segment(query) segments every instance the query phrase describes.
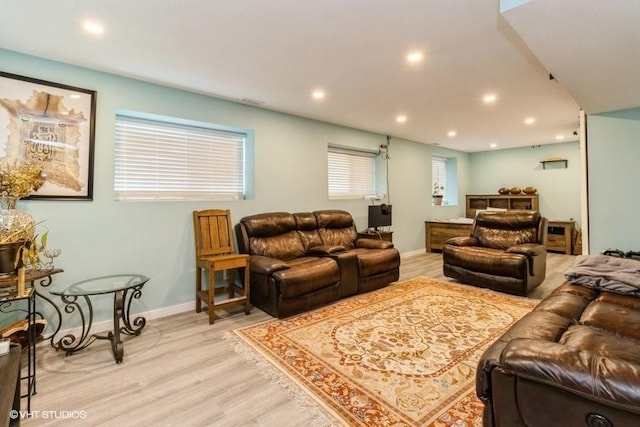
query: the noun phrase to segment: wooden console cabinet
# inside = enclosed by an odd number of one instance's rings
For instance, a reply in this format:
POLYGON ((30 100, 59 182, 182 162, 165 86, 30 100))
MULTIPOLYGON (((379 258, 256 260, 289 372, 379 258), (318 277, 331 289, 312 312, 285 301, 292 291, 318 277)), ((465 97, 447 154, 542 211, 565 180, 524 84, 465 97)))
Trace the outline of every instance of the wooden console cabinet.
POLYGON ((450 238, 454 237, 470 235, 472 224, 458 223, 454 222, 432 221, 425 221, 425 244, 426 252, 441 251, 445 242, 450 238))

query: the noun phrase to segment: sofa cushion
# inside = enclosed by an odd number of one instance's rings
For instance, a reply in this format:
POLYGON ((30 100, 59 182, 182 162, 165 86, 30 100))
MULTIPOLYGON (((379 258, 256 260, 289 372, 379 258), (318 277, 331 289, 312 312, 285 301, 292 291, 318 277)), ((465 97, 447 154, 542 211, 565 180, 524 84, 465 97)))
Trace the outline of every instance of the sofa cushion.
POLYGON ((310 212, 303 213, 294 213, 293 215, 296 221, 297 228, 306 252, 311 248, 323 245, 322 240, 318 232, 318 227, 316 218, 314 214, 310 212))
POLYGON ((318 227, 318 231, 324 245, 331 246, 342 246, 348 249, 354 248, 357 237, 357 232, 352 217, 348 212, 339 210, 324 210, 314 212, 317 220, 318 227))
POLYGON ((501 212, 484 212, 476 217, 471 236, 477 239, 481 245, 485 247, 504 250, 516 245, 527 243, 538 243, 538 228, 541 218, 539 212, 531 212, 523 212, 516 215, 501 215, 501 212))
POLYGON ((249 237, 249 253, 253 255, 257 255, 285 260, 303 256, 305 251, 302 241, 297 231, 297 225, 295 217, 291 213, 278 212, 266 214, 260 214, 241 219, 241 221, 249 237))
POLYGON ((280 287, 280 291, 283 298, 290 298, 299 296, 313 292, 317 290, 335 285, 340 279, 340 275, 338 264, 330 258, 301 257, 290 261, 288 269, 275 272, 273 275, 280 287))
POLYGON ((509 277, 519 279, 527 276, 527 269, 526 256, 521 254, 513 253, 508 253, 500 249, 494 249, 482 247, 468 247, 448 246, 446 252, 446 262, 454 265, 460 268, 467 269, 475 272, 489 274, 493 276, 509 277))

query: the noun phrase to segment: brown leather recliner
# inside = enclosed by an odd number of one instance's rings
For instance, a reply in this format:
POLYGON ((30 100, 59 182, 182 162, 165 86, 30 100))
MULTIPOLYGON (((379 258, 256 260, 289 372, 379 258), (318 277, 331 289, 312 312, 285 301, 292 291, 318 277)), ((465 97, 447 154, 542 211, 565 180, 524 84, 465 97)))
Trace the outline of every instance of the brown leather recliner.
POLYGON ((518 321, 484 352, 479 362, 476 374, 476 393, 484 404, 483 423, 484 427, 550 427, 554 426, 615 427, 640 426, 640 298, 601 291, 566 282, 536 306, 534 310, 518 321))
POLYGON ((348 212, 339 210, 320 211, 290 214, 285 212, 263 213, 242 218, 235 228, 239 251, 250 255, 251 303, 270 314, 282 318, 330 303, 344 297, 383 287, 399 278, 400 255, 391 242, 368 239, 358 239, 354 220, 348 212))
POLYGON ((487 211, 479 212, 474 221, 470 236, 466 237, 456 237, 448 240, 443 247, 443 271, 445 276, 454 278, 465 283, 514 294, 525 295, 544 281, 546 269, 546 252, 547 220, 539 212, 526 210, 511 210, 509 211, 487 211))

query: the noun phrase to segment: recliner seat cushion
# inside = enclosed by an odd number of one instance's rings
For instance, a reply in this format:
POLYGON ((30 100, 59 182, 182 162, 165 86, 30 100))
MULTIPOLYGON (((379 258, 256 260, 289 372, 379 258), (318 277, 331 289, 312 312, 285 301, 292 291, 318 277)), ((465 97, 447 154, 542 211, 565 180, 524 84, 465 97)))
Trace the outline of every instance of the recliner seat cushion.
POLYGON ((280 291, 283 298, 291 298, 307 294, 317 290, 335 285, 340 280, 340 274, 338 266, 336 262, 329 258, 323 258, 304 257, 296 259, 289 263, 290 268, 274 272, 273 275, 280 287, 280 291))
POLYGON ((507 253, 500 249, 492 249, 484 247, 463 247, 447 246, 446 253, 445 263, 476 272, 497 276, 510 277, 518 279, 527 276, 527 265, 526 258, 523 254, 507 253))
POLYGON ((351 250, 357 254, 359 277, 368 277, 387 272, 400 267, 400 259, 399 252, 393 250, 383 249, 364 249, 359 248, 351 250))

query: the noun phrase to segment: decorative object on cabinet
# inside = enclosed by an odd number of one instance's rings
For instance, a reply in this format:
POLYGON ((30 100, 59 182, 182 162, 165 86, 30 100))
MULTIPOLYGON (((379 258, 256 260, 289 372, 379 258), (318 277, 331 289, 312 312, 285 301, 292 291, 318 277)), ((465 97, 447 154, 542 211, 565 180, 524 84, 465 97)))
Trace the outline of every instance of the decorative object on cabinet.
POLYGON ((498 192, 499 194, 504 195, 511 193, 510 192, 509 188, 503 187, 498 190, 498 192))
POLYGON ((518 187, 513 187, 509 190, 511 194, 516 195, 521 193, 523 191, 518 187))
POLYGON ((92 200, 96 96, 95 91, 2 72, 0 72, 0 94, 11 94, 11 99, 6 97, 0 98, 0 106, 6 111, 5 120, 0 123, 0 129, 9 129, 3 162, 10 165, 18 165, 41 162, 48 181, 38 191, 28 198, 49 199, 92 200))
POLYGON ((511 210, 515 209, 522 210, 530 210, 539 211, 539 195, 537 194, 528 195, 524 194, 519 194, 517 195, 466 195, 466 212, 465 214, 467 218, 474 218, 477 210, 486 210, 490 208, 497 208, 511 210))
POLYGON ((444 189, 444 186, 437 182, 436 181, 433 185, 433 189, 432 196, 433 205, 439 206, 442 205, 445 187, 444 189))
POLYGON ((526 187, 521 191, 526 194, 535 194, 537 191, 537 189, 533 187, 526 187))

